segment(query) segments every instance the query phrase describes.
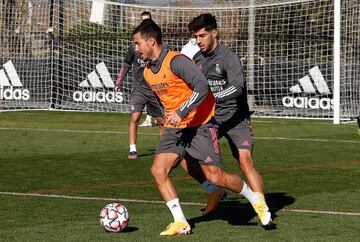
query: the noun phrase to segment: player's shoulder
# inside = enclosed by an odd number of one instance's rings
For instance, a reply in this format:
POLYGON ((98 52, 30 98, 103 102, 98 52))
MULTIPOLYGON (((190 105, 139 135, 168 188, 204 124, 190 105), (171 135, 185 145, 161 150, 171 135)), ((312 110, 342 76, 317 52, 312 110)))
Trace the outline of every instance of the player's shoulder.
POLYGON ((240 61, 239 56, 236 54, 237 53, 228 47, 223 45, 220 45, 219 48, 219 52, 220 52, 223 59, 223 62, 226 66, 229 63, 238 63, 236 62, 240 61))
POLYGON ((236 53, 233 50, 226 46, 222 44, 219 44, 219 54, 220 52, 223 56, 227 57, 225 56, 233 56, 235 55, 236 57, 236 53))

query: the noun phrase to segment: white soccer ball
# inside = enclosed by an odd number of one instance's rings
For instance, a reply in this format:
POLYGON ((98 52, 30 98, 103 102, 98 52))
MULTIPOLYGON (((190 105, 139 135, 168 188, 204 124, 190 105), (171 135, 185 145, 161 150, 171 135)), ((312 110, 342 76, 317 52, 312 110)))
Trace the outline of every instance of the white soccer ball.
POLYGON ((124 230, 128 226, 129 220, 129 213, 126 207, 123 205, 119 203, 111 203, 109 204, 108 204, 101 210, 100 215, 100 223, 104 230, 108 232, 120 232, 124 230))

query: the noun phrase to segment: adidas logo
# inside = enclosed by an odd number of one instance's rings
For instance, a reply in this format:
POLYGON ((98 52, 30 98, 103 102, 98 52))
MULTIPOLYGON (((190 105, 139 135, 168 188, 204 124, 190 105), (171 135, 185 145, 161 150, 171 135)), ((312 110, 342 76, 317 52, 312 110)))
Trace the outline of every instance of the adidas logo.
POLYGON ((287 107, 291 107, 306 109, 310 108, 311 109, 319 109, 328 110, 333 109, 333 99, 326 97, 322 98, 316 97, 311 96, 318 95, 322 96, 325 95, 331 95, 331 92, 318 66, 315 66, 309 70, 310 75, 303 76, 305 77, 299 79, 299 83, 293 86, 289 89, 291 93, 296 94, 307 94, 309 97, 299 96, 295 97, 291 96, 286 96, 282 98, 282 102, 283 106, 287 107))
MULTIPOLYGON (((102 62, 96 65, 96 69, 87 75, 87 79, 86 79, 79 84, 79 87, 85 88, 100 89, 109 89, 113 90, 115 86, 110 74, 104 62, 102 62)), ((118 92, 110 91, 100 91, 102 90, 96 91, 97 90, 89 91, 79 91, 81 90, 73 92, 73 97, 74 101, 81 102, 106 102, 115 103, 113 102, 119 103, 123 102, 123 98, 122 93, 118 92)))
POLYGON ((17 72, 11 60, 10 60, 3 65, 4 68, 0 70, 0 100, 29 100, 30 96, 30 92, 28 89, 24 89, 17 72), (18 88, 13 88, 15 87, 20 87, 18 88))
POLYGON ((242 146, 250 146, 249 142, 250 141, 246 140, 242 143, 242 146))
POLYGON ((205 160, 205 162, 212 162, 214 160, 212 158, 208 156, 205 160))

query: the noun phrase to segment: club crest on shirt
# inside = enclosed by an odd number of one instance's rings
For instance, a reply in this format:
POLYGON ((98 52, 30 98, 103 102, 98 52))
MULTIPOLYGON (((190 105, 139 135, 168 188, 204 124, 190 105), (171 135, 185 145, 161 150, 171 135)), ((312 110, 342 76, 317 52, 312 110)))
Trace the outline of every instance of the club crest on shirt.
POLYGON ((137 58, 137 64, 138 62, 139 66, 144 67, 146 66, 147 62, 139 58, 137 58))
POLYGON ((221 70, 219 64, 217 63, 215 67, 216 72, 219 74, 221 73, 221 70))

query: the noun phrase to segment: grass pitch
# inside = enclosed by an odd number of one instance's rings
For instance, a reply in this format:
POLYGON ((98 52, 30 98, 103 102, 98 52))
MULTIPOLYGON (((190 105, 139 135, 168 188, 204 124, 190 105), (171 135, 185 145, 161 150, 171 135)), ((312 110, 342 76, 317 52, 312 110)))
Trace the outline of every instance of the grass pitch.
MULTIPOLYGON (((166 205, 161 201, 149 170, 155 147, 158 141, 157 127, 139 128, 138 145, 139 159, 127 160, 128 147, 127 128, 129 116, 121 114, 46 112, 7 112, 0 115, 0 241, 208 241, 358 241, 360 237, 360 141, 356 124, 335 125, 327 121, 253 119, 256 141, 254 156, 256 166, 262 174, 265 183, 267 200, 273 213, 276 229, 264 230, 260 225, 251 207, 244 198, 230 192, 217 210, 209 217, 200 216, 206 200, 206 195, 202 188, 179 168, 175 169, 171 175, 178 191, 183 210, 193 229, 193 234, 174 238, 163 238, 158 235, 172 219, 166 205), (112 201, 119 201, 128 208, 131 218, 128 230, 122 233, 105 233, 100 226, 98 219, 101 208, 112 201)), ((225 140, 220 141, 226 171, 238 172, 237 163, 233 160, 225 140)))

